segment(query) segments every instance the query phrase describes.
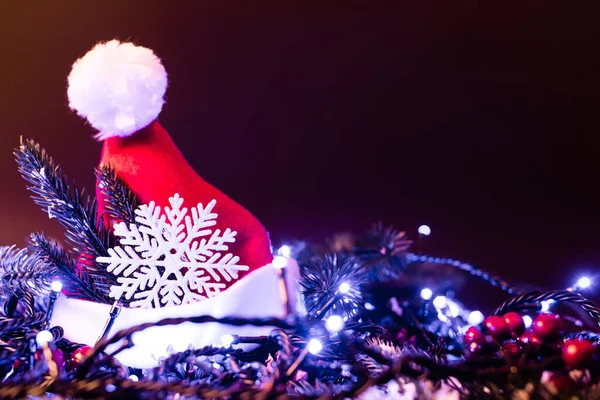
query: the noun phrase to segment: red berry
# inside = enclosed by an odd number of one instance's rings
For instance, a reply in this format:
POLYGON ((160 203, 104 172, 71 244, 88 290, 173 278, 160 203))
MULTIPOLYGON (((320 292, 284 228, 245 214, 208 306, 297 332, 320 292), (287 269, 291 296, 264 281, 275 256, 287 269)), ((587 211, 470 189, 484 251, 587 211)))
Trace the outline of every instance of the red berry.
POLYGON ((511 336, 509 327, 502 316, 493 315, 486 318, 484 322, 484 325, 488 334, 496 340, 500 341, 507 338, 511 336))
POLYGON ((474 352, 472 353, 478 352, 483 349, 482 343, 478 342, 472 342, 468 344, 468 347, 469 351, 474 352))
POLYGON ((518 340, 522 343, 534 346, 538 346, 542 344, 542 341, 535 335, 533 331, 529 330, 527 331, 526 331, 520 336, 518 340))
POLYGON ((525 324, 523 319, 521 315, 515 312, 510 312, 503 315, 503 317, 509 328, 514 337, 520 336, 525 330, 525 324))
POLYGON ((521 356, 521 348, 517 343, 513 342, 510 342, 503 345, 502 350, 505 354, 511 358, 517 358, 521 356))
POLYGON ((565 342, 562 351, 562 356, 565 363, 569 368, 583 368, 588 366, 593 360, 597 358, 596 349, 591 341, 584 339, 570 339, 565 342))
POLYGON ((465 343, 470 344, 474 342, 478 343, 482 343, 486 340, 485 339, 483 335, 479 329, 473 326, 470 326, 466 331, 464 337, 465 343))
POLYGON ((551 394, 555 395, 562 394, 569 392, 575 388, 575 383, 568 374, 554 373, 550 373, 546 379, 546 384, 550 386, 548 388, 551 394))
POLYGON ((540 314, 534 319, 532 326, 533 331, 540 339, 545 340, 551 340, 556 339, 559 337, 562 326, 562 322, 558 315, 550 314, 540 314))
POLYGON ((81 363, 81 362, 86 356, 94 351, 94 348, 85 345, 76 349, 72 354, 70 360, 73 365, 77 365, 81 363))

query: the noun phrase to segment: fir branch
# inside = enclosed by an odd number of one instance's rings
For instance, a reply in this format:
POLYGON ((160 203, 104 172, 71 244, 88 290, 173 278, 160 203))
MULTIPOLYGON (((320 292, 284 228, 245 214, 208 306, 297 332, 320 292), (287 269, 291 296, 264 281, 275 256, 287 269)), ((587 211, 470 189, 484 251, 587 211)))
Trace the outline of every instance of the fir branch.
POLYGON ((362 307, 362 296, 358 287, 366 282, 366 277, 364 268, 358 259, 341 254, 335 254, 331 255, 326 255, 322 260, 311 260, 301 265, 301 279, 300 284, 303 288, 303 292, 307 311, 311 314, 323 308, 335 296, 341 284, 345 282, 349 284, 351 288, 347 293, 343 295, 346 301, 338 301, 332 306, 331 311, 341 308, 341 312, 349 316, 353 315, 356 311, 362 307))
POLYGON ((353 250, 355 255, 363 261, 368 271, 370 280, 383 282, 392 279, 399 279, 408 263, 406 259, 406 252, 412 243, 412 241, 407 239, 405 233, 394 228, 393 226, 385 227, 382 222, 373 225, 369 231, 361 238, 357 242, 353 250))
POLYGON ((83 191, 79 191, 75 186, 71 187, 66 177, 60 168, 41 146, 32 140, 21 140, 21 146, 14 152, 20 174, 30 184, 28 188, 32 194, 32 199, 48 214, 49 218, 56 218, 66 229, 66 239, 73 246, 72 253, 89 273, 93 277, 116 284, 116 277, 105 272, 104 268, 98 265, 95 260, 99 257, 107 255, 107 248, 112 247, 113 240, 101 218, 97 218, 97 211, 96 202, 88 196, 84 197, 83 191))
POLYGON ((0 277, 2 284, 0 291, 16 293, 20 291, 33 293, 37 295, 44 295, 49 293, 50 287, 53 278, 57 273, 57 269, 47 264, 38 256, 29 254, 26 249, 19 249, 14 246, 0 247, 0 277))
POLYGON ((135 211, 138 206, 138 201, 135 195, 117 175, 113 168, 107 165, 103 165, 98 169, 96 169, 96 175, 98 182, 98 186, 104 198, 106 212, 110 215, 110 217, 116 220, 125 222, 127 225, 135 223, 135 211))
POLYGON ((80 270, 72 258, 56 243, 47 238, 43 233, 32 233, 30 239, 30 246, 35 255, 54 267, 59 272, 63 282, 63 288, 69 296, 82 299, 98 301, 106 303, 112 301, 106 296, 95 289, 94 282, 86 270, 80 270))

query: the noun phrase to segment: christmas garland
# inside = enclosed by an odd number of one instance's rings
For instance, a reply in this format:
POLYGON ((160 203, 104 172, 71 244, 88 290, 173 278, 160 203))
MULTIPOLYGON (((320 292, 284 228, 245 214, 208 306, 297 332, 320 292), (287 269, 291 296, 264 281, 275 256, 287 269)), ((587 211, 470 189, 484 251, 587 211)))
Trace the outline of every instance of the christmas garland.
MULTIPOLYGON (((2 247, 0 253, 2 314, 0 318, 0 398, 42 397, 49 395, 71 398, 384 398, 508 398, 599 397, 600 364, 596 347, 599 340, 600 308, 579 293, 583 285, 566 290, 525 292, 505 281, 467 263, 408 252, 411 244, 404 233, 377 223, 361 238, 339 235, 322 243, 289 243, 278 250, 283 256, 297 260, 300 267, 300 286, 307 315, 292 313, 287 319, 198 316, 190 318, 169 318, 104 335, 94 348, 65 340, 61 326, 50 326, 54 303, 61 292, 70 297, 110 304, 109 287, 117 279, 95 260, 107 256, 116 238, 98 214, 97 200, 87 197, 70 182, 50 156, 34 141, 24 140, 14 155, 34 200, 49 217, 64 225, 67 250, 41 233, 32 233, 29 248, 2 247), (177 325, 184 323, 274 327, 269 336, 227 336, 220 344, 173 353, 161 361, 157 367, 141 370, 122 365, 114 356, 135 345, 135 333, 157 326, 177 325), (476 310, 468 311, 451 293, 465 276, 473 276, 512 295, 487 318, 476 310), (582 317, 566 306, 562 315, 547 312, 550 307, 559 308, 561 303, 575 305, 585 312, 582 317)), ((109 166, 95 171, 112 219, 134 224, 138 200, 109 166)), ((118 308, 113 308, 111 320, 118 318, 118 308)))

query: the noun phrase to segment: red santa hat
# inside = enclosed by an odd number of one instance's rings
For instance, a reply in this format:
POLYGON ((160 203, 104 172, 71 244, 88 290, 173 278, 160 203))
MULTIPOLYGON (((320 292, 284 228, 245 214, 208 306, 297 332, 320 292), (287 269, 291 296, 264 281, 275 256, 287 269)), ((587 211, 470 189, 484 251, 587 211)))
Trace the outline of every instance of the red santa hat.
MULTIPOLYGON (((170 136, 157 120, 163 106, 167 83, 167 75, 161 61, 150 49, 114 40, 96 46, 74 64, 68 79, 69 106, 99 131, 95 138, 104 141, 100 164, 112 167, 118 176, 133 192, 143 206, 139 210, 139 229, 113 220, 114 233, 121 239, 119 247, 109 250, 109 256, 98 260, 119 277, 120 286, 111 287, 111 297, 137 300, 130 304, 154 309, 125 308, 116 320, 113 331, 161 318, 200 315, 256 317, 281 317, 286 314, 280 298, 278 274, 270 265, 273 259, 268 236, 263 226, 251 213, 200 177, 186 161, 170 136), (147 278, 145 283, 134 282, 139 273, 127 259, 135 250, 157 260, 158 248, 171 245, 164 240, 150 237, 152 229, 157 229, 173 239, 191 238, 186 245, 168 250, 177 258, 170 266, 162 264, 161 273, 171 268, 169 279, 188 282, 173 290, 158 287, 157 276, 147 278), (194 275, 189 274, 194 269, 193 258, 222 269, 209 268, 194 275), (149 287, 156 289, 151 297, 149 287)), ((152 366, 169 349, 178 351, 219 342, 219 337, 228 331, 222 327, 191 326, 154 328, 136 335, 136 346, 122 353, 120 360, 131 366, 142 367, 152 366)), ((110 305, 62 298, 57 303, 52 323, 64 327, 67 339, 92 345, 97 338, 109 314, 110 305)), ((99 211, 108 220, 102 192, 98 187, 99 211)), ((265 334, 264 329, 249 329, 242 334, 265 334)), ((295 293, 295 279, 291 279, 292 287, 288 289, 295 293)), ((172 258, 167 251, 160 259, 172 258)), ((239 327, 229 333, 240 333, 239 327)), ((169 281, 172 287, 177 286, 177 282, 169 281)))

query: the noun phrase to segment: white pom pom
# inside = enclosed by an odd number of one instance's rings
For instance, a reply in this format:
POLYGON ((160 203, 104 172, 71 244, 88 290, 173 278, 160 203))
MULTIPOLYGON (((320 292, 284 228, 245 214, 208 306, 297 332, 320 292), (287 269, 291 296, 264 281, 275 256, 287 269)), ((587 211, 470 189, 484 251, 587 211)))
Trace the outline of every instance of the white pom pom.
POLYGON ((167 74, 159 58, 149 49, 129 43, 121 43, 116 40, 98 44, 84 56, 75 62, 68 78, 68 90, 69 106, 81 116, 87 118, 90 124, 100 132, 95 137, 101 140, 111 137, 124 137, 132 134, 148 125, 157 118, 161 111, 167 86, 167 74))

